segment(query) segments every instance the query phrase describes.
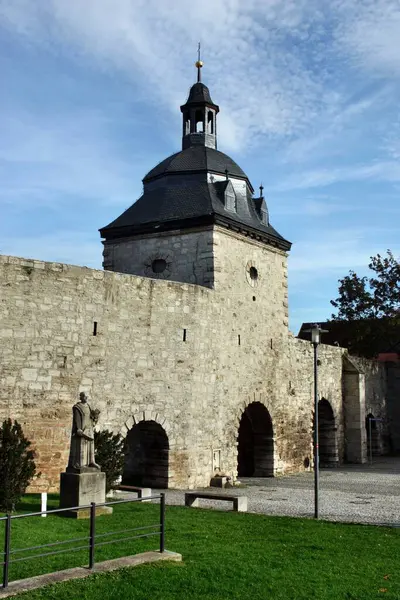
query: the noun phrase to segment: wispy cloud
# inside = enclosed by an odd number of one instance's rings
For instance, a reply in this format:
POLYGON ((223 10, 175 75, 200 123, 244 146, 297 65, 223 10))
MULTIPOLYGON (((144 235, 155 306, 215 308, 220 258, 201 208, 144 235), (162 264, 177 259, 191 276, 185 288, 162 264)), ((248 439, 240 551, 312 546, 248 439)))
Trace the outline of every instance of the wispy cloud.
POLYGON ((396 195, 400 186, 400 155, 397 100, 400 84, 400 7, 397 0, 202 0, 163 2, 159 0, 0 0, 0 26, 13 41, 15 55, 4 53, 0 60, 16 61, 25 84, 11 92, 16 71, 12 67, 0 100, 0 183, 9 221, 16 205, 22 222, 25 206, 35 210, 36 225, 45 222, 45 210, 58 212, 56 233, 4 238, 4 252, 99 266, 101 246, 95 242, 96 230, 139 196, 143 174, 165 155, 180 148, 180 105, 195 77, 194 64, 198 39, 203 43, 204 79, 221 109, 218 125, 220 149, 238 156, 240 164, 264 180, 266 195, 271 197, 271 219, 284 215, 282 233, 295 242, 290 263, 290 283, 297 294, 304 282, 340 276, 350 268, 361 268, 371 255, 398 238, 390 228, 390 213, 397 205, 396 195), (389 225, 385 235, 369 229, 362 195, 373 184, 386 200, 380 226, 389 225), (44 64, 37 80, 30 80, 29 65, 19 61, 21 54, 44 64), (77 223, 78 232, 61 219, 75 211, 85 213, 77 223), (49 74, 45 69, 52 62, 63 67, 49 74), (303 215, 300 239, 298 223, 303 215))
MULTIPOLYGON (((325 277, 333 272, 345 274, 349 269, 360 269, 364 272, 367 268, 370 256, 386 251, 386 239, 391 234, 396 233, 398 227, 394 226, 392 230, 370 226, 359 228, 337 228, 332 231, 324 229, 315 232, 314 238, 306 240, 301 238, 296 244, 296 252, 290 257, 289 264, 290 271, 293 275, 292 282, 300 283, 305 276, 315 278, 325 277)), ((400 245, 398 242, 391 248, 395 255, 400 255, 400 245)))
POLYGON ((293 204, 293 199, 281 199, 279 203, 273 203, 273 212, 274 216, 278 215, 291 216, 300 215, 306 217, 328 217, 335 214, 341 214, 358 210, 357 203, 351 204, 347 202, 340 201, 340 198, 326 194, 319 194, 315 196, 307 196, 293 204))
POLYGON ((79 60, 94 61, 104 69, 120 69, 135 78, 141 77, 141 92, 155 103, 161 102, 175 114, 177 105, 182 101, 182 91, 187 87, 189 68, 193 61, 195 45, 198 39, 202 39, 206 61, 205 71, 207 80, 212 86, 214 96, 224 107, 219 124, 226 148, 237 149, 263 135, 291 135, 302 130, 322 111, 337 101, 337 95, 326 88, 326 73, 313 67, 319 49, 312 51, 311 63, 298 48, 307 41, 311 50, 313 39, 319 36, 312 28, 324 28, 323 16, 316 1, 293 0, 283 3, 278 0, 251 0, 245 3, 234 0, 193 0, 188 11, 186 0, 175 0, 174 4, 137 0, 84 0, 73 0, 67 3, 62 0, 50 0, 45 7, 29 0, 16 0, 3 11, 3 19, 8 26, 21 33, 30 43, 43 44, 59 52, 67 44, 79 60), (82 19, 83 3, 85 15, 82 19))
POLYGON ((128 204, 134 201, 133 192, 139 193, 142 162, 139 154, 134 160, 136 178, 132 178, 132 164, 112 143, 111 138, 107 138, 106 131, 111 128, 110 120, 95 111, 73 111, 66 114, 48 115, 33 115, 18 109, 7 113, 7 119, 2 124, 2 135, 0 139, 0 177, 3 199, 38 205, 54 204, 54 194, 58 194, 60 198, 67 198, 72 195, 86 202, 128 204))
POLYGON ((400 163, 393 161, 378 161, 367 164, 358 164, 347 166, 317 169, 301 172, 276 185, 274 191, 283 191, 299 189, 322 188, 340 182, 372 181, 383 182, 400 182, 400 163))
MULTIPOLYGON (((323 135, 329 137, 331 131, 339 128, 357 112, 369 110, 370 104, 379 101, 379 93, 348 106, 348 94, 338 80, 340 64, 335 64, 334 55, 346 53, 346 61, 363 59, 363 66, 374 68, 375 63, 390 69, 400 65, 397 44, 400 32, 400 15, 397 0, 347 0, 335 0, 331 3, 314 0, 250 0, 244 3, 237 0, 193 0, 188 11, 186 0, 164 3, 157 0, 70 0, 49 0, 46 4, 23 0, 13 0, 0 6, 0 17, 5 25, 25 38, 27 42, 42 45, 58 53, 66 52, 80 61, 95 62, 101 69, 122 71, 141 83, 135 92, 156 104, 160 102, 174 114, 189 80, 189 65, 193 63, 195 44, 202 39, 206 63, 205 74, 215 97, 224 108, 220 120, 220 131, 226 148, 235 150, 244 149, 263 136, 292 136, 307 132, 308 143, 319 145, 320 133, 310 137, 310 129, 318 118, 332 117, 332 122, 323 135)), ((292 156, 301 153, 301 144, 288 149, 292 156)))
POLYGON ((395 225, 392 230, 370 226, 368 227, 336 227, 335 229, 315 228, 314 234, 307 239, 301 238, 296 242, 289 260, 289 302, 291 318, 291 328, 296 334, 302 322, 313 321, 323 321, 329 318, 334 311, 329 301, 338 297, 338 283, 351 269, 361 276, 368 273, 369 258, 379 253, 385 254, 389 239, 391 249, 395 255, 400 257, 400 246, 397 235, 398 229, 395 225))
POLYGON ((400 37, 400 6, 398 0, 350 0, 346 1, 336 0, 338 14, 340 18, 336 33, 337 47, 339 52, 346 54, 353 63, 355 67, 372 72, 379 76, 387 75, 400 77, 400 54, 398 50, 398 41, 400 37))

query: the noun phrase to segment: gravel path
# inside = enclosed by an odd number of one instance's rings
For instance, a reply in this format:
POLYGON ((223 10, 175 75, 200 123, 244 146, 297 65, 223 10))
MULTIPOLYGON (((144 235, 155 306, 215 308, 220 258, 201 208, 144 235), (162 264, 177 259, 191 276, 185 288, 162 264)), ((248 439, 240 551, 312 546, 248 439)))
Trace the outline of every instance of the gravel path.
MULTIPOLYGON (((320 518, 325 520, 351 522, 389 524, 400 527, 400 458, 385 457, 378 460, 372 465, 355 465, 329 470, 320 470, 320 518)), ((241 478, 244 487, 225 489, 212 488, 212 493, 243 495, 248 496, 248 512, 287 516, 314 517, 314 477, 313 472, 273 478, 241 478)), ((166 504, 184 505, 184 490, 166 490, 166 504)), ((230 505, 225 502, 199 500, 201 506, 230 511, 230 505)))

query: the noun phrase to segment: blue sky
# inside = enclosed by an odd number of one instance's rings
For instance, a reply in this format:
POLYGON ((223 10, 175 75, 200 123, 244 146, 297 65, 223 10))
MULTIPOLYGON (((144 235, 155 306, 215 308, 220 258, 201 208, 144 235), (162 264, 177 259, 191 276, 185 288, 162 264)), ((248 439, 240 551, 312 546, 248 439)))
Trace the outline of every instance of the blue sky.
POLYGON ((218 148, 232 156, 246 172, 256 189, 262 181, 273 224, 293 245, 289 261, 289 279, 291 328, 296 333, 301 321, 323 320, 331 315, 330 299, 336 297, 338 279, 352 269, 364 273, 370 256, 390 248, 399 256, 400 180, 400 3, 396 0, 190 0, 39 0, 0 0, 0 179, 1 199, 0 252, 101 268, 102 248, 97 230, 115 218, 140 195, 143 175, 159 161, 181 148, 180 108, 195 77, 194 64, 198 39, 202 41, 204 63, 203 78, 221 109, 218 125, 218 148))

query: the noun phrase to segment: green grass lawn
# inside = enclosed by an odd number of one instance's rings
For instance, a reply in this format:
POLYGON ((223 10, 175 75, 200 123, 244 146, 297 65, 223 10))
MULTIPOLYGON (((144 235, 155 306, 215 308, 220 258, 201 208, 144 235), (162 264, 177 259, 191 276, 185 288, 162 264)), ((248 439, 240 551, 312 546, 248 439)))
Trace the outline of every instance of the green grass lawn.
MULTIPOLYGON (((93 576, 85 580, 63 583, 19 596, 27 600, 117 599, 144 600, 267 600, 366 600, 380 598, 400 600, 400 573, 399 564, 400 530, 308 520, 167 506, 166 515, 166 548, 183 554, 183 563, 159 563, 93 576)), ((13 521, 12 549, 85 536, 88 531, 88 521, 78 521, 55 516, 17 520, 13 521)), ((133 503, 116 507, 113 515, 96 518, 97 533, 157 523, 159 515, 159 505, 133 503)), ((87 564, 87 552, 78 551, 11 565, 10 580, 60 569, 87 564)), ((158 548, 158 537, 108 545, 95 551, 97 561, 158 548)), ((27 496, 20 508, 23 512, 39 509, 39 497, 27 496)), ((49 503, 56 507, 57 499, 54 495, 49 503)), ((0 545, 4 541, 0 531, 0 545)))

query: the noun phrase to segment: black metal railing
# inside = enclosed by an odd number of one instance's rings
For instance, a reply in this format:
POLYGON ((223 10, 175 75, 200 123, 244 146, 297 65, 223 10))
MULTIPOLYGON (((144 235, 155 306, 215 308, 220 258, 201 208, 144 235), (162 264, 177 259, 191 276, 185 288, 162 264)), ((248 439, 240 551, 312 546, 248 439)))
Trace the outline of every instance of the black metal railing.
POLYGON ((95 564, 95 549, 101 546, 151 536, 159 536, 159 550, 162 554, 165 549, 165 493, 146 497, 113 501, 73 507, 55 509, 47 511, 13 515, 9 514, 0 518, 0 522, 4 521, 5 529, 3 560, 0 564, 3 568, 3 588, 7 588, 9 581, 9 568, 10 564, 73 551, 87 550, 89 558, 88 564, 89 569, 93 569, 95 564), (38 516, 90 509, 90 520, 89 535, 68 540, 33 546, 27 548, 11 549, 11 525, 13 520, 38 516), (96 508, 143 501, 146 500, 160 500, 160 523, 133 528, 99 534, 96 534, 96 508), (75 543, 83 541, 87 542, 82 545, 22 557, 12 558, 12 556, 25 552, 75 543), (97 541, 101 539, 118 534, 134 532, 140 532, 140 534, 127 536, 114 540, 97 541), (150 529, 156 529, 156 531, 144 531, 150 529))

